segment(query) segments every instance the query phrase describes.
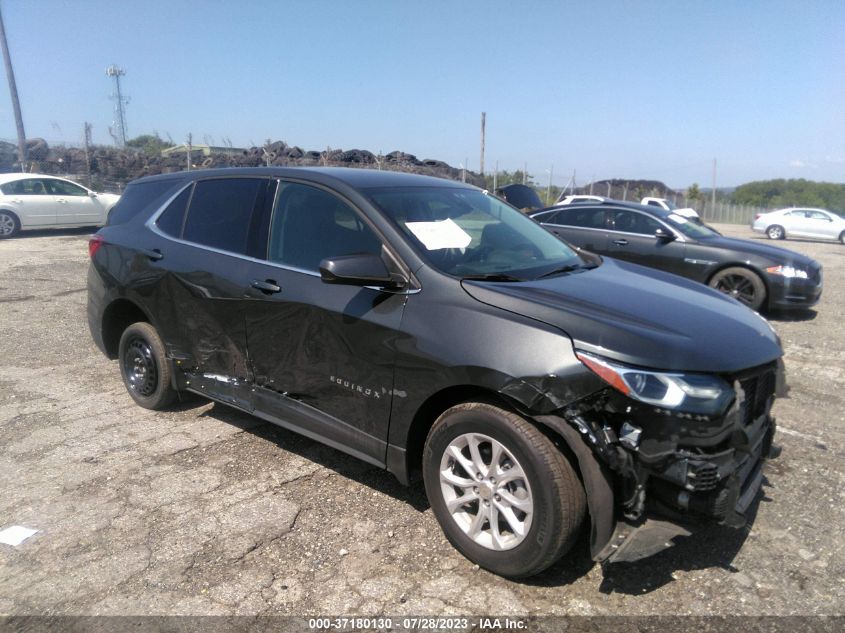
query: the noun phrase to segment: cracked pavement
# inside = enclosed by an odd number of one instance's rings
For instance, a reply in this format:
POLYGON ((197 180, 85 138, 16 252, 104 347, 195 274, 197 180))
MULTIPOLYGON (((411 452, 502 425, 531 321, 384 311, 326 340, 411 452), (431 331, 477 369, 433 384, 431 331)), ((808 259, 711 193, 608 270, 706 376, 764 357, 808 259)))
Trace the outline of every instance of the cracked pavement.
MULTIPOLYGON (((511 582, 475 568, 446 543, 428 507, 421 484, 405 489, 389 474, 332 449, 219 404, 191 396, 166 413, 154 413, 137 407, 123 389, 117 364, 104 358, 91 342, 86 319, 87 232, 40 232, 0 243, 0 527, 20 524, 40 531, 17 547, 0 544, 0 615, 402 615, 516 615, 709 614, 730 615, 842 614, 845 601, 845 567, 842 557, 845 496, 845 413, 845 247, 837 243, 788 240, 778 245, 814 256, 825 265, 825 291, 816 310, 794 316, 776 315, 771 322, 783 339, 791 397, 775 404, 783 455, 767 465, 765 492, 750 530, 710 527, 649 560, 603 568, 590 562, 583 537, 570 555, 542 575, 525 582, 511 582)), ((721 226, 727 235, 760 239, 743 226, 721 226)))

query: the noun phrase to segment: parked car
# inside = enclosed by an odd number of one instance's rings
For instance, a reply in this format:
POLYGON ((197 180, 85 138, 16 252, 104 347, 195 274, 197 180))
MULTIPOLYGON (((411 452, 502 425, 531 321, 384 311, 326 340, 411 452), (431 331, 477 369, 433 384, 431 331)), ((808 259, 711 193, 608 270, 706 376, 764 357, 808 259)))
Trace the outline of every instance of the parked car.
POLYGON ((588 202, 601 202, 605 200, 603 197, 589 194, 571 194, 567 195, 561 194, 554 206, 558 206, 588 202))
POLYGON ((572 547, 583 521, 590 521, 591 556, 598 561, 631 561, 665 548, 673 534, 689 534, 688 522, 711 522, 740 528, 762 482, 761 462, 771 454, 776 422, 769 413, 782 373, 780 341, 765 319, 706 286, 632 264, 576 251, 497 198, 466 184, 410 174, 350 169, 262 168, 194 171, 143 178, 130 184, 108 223, 89 241, 88 318, 94 342, 117 363, 129 394, 142 408, 163 409, 182 392, 193 392, 311 437, 395 474, 406 485, 421 475, 433 512, 449 541, 472 562, 510 578, 541 572, 572 547))
POLYGON ((764 233, 771 239, 784 239, 788 237, 799 237, 838 240, 845 245, 845 219, 835 213, 823 209, 790 207, 768 213, 756 215, 751 224, 752 230, 764 233))
POLYGON ((119 199, 118 195, 94 192, 70 180, 40 174, 9 173, 0 175, 0 239, 12 237, 22 230, 41 228, 58 228, 92 226, 103 226, 109 213, 119 199))
POLYGON ((563 208, 554 207, 535 212, 530 216, 554 234, 572 244, 592 252, 670 272, 705 284, 735 298, 753 310, 807 308, 818 302, 822 291, 822 266, 813 259, 788 250, 750 241, 724 237, 708 227, 661 208, 605 199, 602 203, 583 203, 563 208))
POLYGON ((697 211, 690 207, 677 207, 677 205, 665 198, 651 197, 644 197, 639 203, 648 206, 652 206, 676 213, 676 214, 697 222, 701 223, 700 217, 697 211))
POLYGON ((497 188, 494 193, 518 209, 525 211, 530 211, 539 209, 545 207, 535 189, 526 185, 518 183, 514 183, 497 188))

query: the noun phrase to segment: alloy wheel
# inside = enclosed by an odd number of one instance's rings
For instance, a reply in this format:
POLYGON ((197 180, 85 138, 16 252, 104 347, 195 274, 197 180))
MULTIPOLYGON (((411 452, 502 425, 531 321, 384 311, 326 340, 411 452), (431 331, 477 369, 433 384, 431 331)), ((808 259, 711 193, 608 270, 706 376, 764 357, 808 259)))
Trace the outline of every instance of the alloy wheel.
POLYGON ((534 506, 530 484, 522 467, 509 450, 497 440, 482 434, 466 433, 453 439, 444 452, 440 463, 440 488, 447 508, 453 519, 463 532, 476 543, 488 549, 500 551, 512 549, 522 543, 529 531, 534 513, 534 506))
POLYGON ((10 236, 14 233, 15 229, 15 220, 9 214, 5 213, 0 213, 0 236, 6 237, 10 236))
POLYGON ((751 280, 746 276, 738 274, 732 274, 722 277, 716 287, 720 291, 732 297, 749 306, 756 306, 756 290, 751 280))

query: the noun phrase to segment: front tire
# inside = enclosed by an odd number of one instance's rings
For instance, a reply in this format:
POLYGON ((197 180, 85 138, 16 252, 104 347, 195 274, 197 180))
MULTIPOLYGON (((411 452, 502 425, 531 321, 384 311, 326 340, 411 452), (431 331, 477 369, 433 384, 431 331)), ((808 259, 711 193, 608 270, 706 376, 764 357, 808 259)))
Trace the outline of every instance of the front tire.
POLYGON ((755 311, 759 310, 765 303, 767 294, 765 285, 760 277, 751 270, 741 267, 730 267, 716 273, 709 282, 709 286, 734 298, 755 311))
POLYGON ((785 239, 785 232, 784 228, 778 225, 773 225, 767 228, 766 233, 769 238, 775 240, 780 240, 785 239))
POLYGON ((439 417, 428 434, 423 457, 423 473, 427 495, 434 513, 447 538, 458 551, 471 561, 499 575, 514 578, 527 577, 541 572, 565 554, 575 541, 586 510, 585 492, 569 461, 548 438, 523 417, 489 404, 481 403, 465 403, 450 408, 439 417))
POLYGON ((165 408, 172 403, 176 396, 176 391, 171 384, 171 366, 165 354, 165 347, 154 327, 147 322, 137 322, 127 328, 122 334, 119 345, 119 360, 121 373, 125 387, 136 403, 147 409, 158 410, 165 408))
POLYGON ((839 236, 839 240, 844 246, 845 244, 845 231, 843 231, 839 236))
POLYGON ((15 236, 20 230, 20 221, 14 213, 4 210, 0 210, 0 239, 6 239, 15 236))

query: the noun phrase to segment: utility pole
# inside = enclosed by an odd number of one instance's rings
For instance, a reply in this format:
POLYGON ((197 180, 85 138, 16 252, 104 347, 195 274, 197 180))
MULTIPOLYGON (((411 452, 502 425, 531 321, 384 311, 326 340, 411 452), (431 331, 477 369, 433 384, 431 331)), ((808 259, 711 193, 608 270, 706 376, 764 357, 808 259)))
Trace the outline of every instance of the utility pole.
POLYGON ((493 188, 494 194, 497 189, 498 165, 498 159, 495 163, 495 169, 493 179, 493 188))
POLYGON ((527 176, 527 162, 524 162, 524 167, 522 177, 522 184, 526 184, 527 176))
POLYGON ((115 102, 114 110, 116 133, 112 135, 116 140, 118 146, 122 148, 126 146, 126 132, 125 107, 129 102, 129 98, 122 95, 120 81, 120 77, 125 75, 125 71, 116 65, 111 65, 106 70, 106 75, 114 79, 114 91, 110 98, 115 102))
POLYGON ((590 195, 594 195, 593 194, 595 179, 595 174, 593 174, 591 180, 590 184, 589 193, 590 195))
POLYGON ((549 172, 549 179, 547 191, 547 196, 546 198, 548 206, 552 204, 551 199, 551 193, 553 174, 554 168, 552 163, 549 172))
POLYGON ((713 160, 712 191, 711 194, 711 202, 712 210, 715 211, 716 191, 716 184, 717 162, 715 157, 713 160))
POLYGON ((91 167, 90 150, 92 131, 92 125, 88 122, 84 122, 84 131, 83 144, 86 168, 87 184, 91 188, 91 167))
POLYGON ((481 112, 481 126, 480 149, 480 174, 483 178, 484 174, 485 143, 486 113, 487 112, 481 112))
POLYGON ((2 49, 6 71, 16 124, 18 141, 18 157, 22 173, 26 171, 27 150, 26 143, 26 139, 18 95, 14 74, 1 11, 0 14, 0 42, 2 49))
POLYGON ((187 170, 191 171, 192 167, 191 157, 192 149, 192 133, 189 133, 187 137, 186 149, 187 149, 186 153, 187 159, 187 170))

